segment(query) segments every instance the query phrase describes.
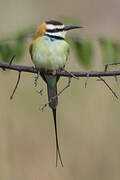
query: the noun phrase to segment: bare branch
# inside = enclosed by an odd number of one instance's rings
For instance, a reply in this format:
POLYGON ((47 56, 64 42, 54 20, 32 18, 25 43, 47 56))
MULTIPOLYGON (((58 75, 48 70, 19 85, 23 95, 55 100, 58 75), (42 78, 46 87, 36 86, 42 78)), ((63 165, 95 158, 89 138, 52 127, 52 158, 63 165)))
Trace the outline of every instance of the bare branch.
MULTIPOLYGON (((106 64, 104 71, 96 71, 80 72, 69 72, 65 70, 61 70, 56 71, 56 75, 60 76, 67 77, 69 78, 69 82, 67 86, 61 91, 59 92, 57 96, 59 96, 64 90, 70 86, 70 79, 73 78, 77 79, 79 77, 86 77, 85 83, 85 87, 86 87, 88 80, 89 77, 98 77, 100 81, 103 81, 106 86, 107 86, 114 96, 118 99, 118 97, 111 87, 108 84, 102 77, 107 76, 105 77, 114 76, 117 83, 118 83, 117 76, 120 76, 120 70, 114 71, 107 71, 108 64, 107 66, 106 64)), ((18 79, 16 85, 10 98, 11 99, 12 99, 17 88, 20 80, 21 74, 21 72, 26 72, 33 73, 39 75, 37 74, 41 75, 37 72, 43 73, 47 75, 53 75, 52 72, 53 71, 45 71, 42 69, 38 69, 34 67, 26 66, 24 66, 12 64, 12 62, 15 56, 14 55, 9 63, 0 62, 0 68, 4 70, 8 69, 11 70, 18 71, 18 79)), ((46 103, 48 104, 44 104, 44 106, 40 109, 43 110, 50 102, 46 103)), ((35 86, 36 88, 37 84, 38 75, 37 78, 35 81, 35 86)), ((110 65, 116 65, 119 63, 114 63, 110 65)))
MULTIPOLYGON (((64 71, 57 71, 56 74, 57 75, 65 77, 72 77, 74 75, 76 77, 87 77, 89 73, 89 77, 95 77, 110 76, 120 76, 120 71, 118 70, 116 71, 97 71, 81 72, 72 72, 68 73, 64 71)), ((24 66, 12 64, 1 62, 0 63, 0 68, 5 69, 13 70, 18 71, 25 72, 34 73, 38 73, 38 69, 37 69, 33 67, 28 66, 24 66)), ((44 74, 51 75, 52 75, 52 72, 50 71, 46 71, 48 72, 41 70, 39 70, 43 73, 44 71, 44 74)))

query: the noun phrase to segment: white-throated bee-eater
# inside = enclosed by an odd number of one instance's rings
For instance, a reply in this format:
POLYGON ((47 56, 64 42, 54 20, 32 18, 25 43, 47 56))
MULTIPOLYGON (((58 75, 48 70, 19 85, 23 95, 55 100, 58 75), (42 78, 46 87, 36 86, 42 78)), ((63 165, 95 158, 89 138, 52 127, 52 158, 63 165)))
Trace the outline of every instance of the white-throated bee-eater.
POLYGON ((47 21, 39 26, 34 39, 31 45, 30 46, 30 53, 32 60, 34 64, 37 69, 51 70, 53 71, 53 75, 49 75, 41 74, 41 75, 43 79, 46 83, 47 84, 48 98, 49 105, 52 110, 53 114, 55 131, 56 141, 56 167, 58 158, 59 157, 62 167, 63 165, 62 159, 61 157, 59 145, 58 140, 57 130, 56 117, 56 108, 58 103, 57 88, 57 83, 60 77, 55 74, 56 70, 64 68, 69 54, 69 45, 64 39, 67 32, 72 29, 81 28, 81 26, 67 25, 66 26, 62 24, 63 23, 57 21, 51 20, 52 21, 47 21))

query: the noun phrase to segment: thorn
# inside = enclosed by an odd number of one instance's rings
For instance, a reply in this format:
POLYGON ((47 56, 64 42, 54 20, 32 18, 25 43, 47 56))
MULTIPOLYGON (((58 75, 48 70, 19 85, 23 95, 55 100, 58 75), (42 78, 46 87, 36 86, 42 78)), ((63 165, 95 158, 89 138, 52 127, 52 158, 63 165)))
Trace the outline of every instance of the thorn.
POLYGON ((112 93, 114 96, 115 97, 117 98, 115 99, 119 99, 115 92, 114 91, 103 78, 99 77, 99 80, 104 82, 104 83, 112 93))
POLYGON ((89 72, 88 72, 86 78, 85 83, 85 87, 86 89, 87 85, 89 77, 89 72))
POLYGON ((3 66, 2 69, 3 71, 7 71, 6 70, 3 66))
POLYGON ((21 71, 18 71, 18 78, 14 89, 11 96, 10 95, 10 100, 12 100, 17 88, 20 81, 21 73, 21 71))
POLYGON ((116 76, 114 76, 116 83, 119 89, 120 89, 120 83, 119 85, 118 77, 116 76))
POLYGON ((9 63, 9 65, 11 65, 13 61, 16 56, 17 55, 13 55, 9 63))
POLYGON ((108 64, 106 64, 105 67, 104 71, 106 72, 108 68, 108 64))

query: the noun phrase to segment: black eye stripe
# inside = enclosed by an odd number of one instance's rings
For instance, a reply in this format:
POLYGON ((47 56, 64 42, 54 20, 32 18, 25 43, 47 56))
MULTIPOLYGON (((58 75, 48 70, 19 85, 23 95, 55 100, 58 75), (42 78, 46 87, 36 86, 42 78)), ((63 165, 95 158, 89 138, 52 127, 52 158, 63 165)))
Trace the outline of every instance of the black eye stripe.
POLYGON ((64 38, 59 36, 49 35, 50 34, 45 34, 45 36, 47 36, 51 38, 51 40, 55 39, 60 40, 64 40, 64 38))
POLYGON ((60 29, 56 28, 57 29, 47 29, 47 32, 53 33, 57 32, 61 32, 65 30, 64 29, 60 29))

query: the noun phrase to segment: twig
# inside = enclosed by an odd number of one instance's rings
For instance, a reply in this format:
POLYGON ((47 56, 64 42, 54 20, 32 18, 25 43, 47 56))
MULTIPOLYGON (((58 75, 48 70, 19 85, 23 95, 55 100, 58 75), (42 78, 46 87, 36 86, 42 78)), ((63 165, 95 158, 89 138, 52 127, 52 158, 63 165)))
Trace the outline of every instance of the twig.
MULTIPOLYGON (((59 96, 64 92, 62 91, 65 91, 69 86, 70 88, 71 81, 71 77, 68 78, 68 84, 56 95, 59 96)), ((53 97, 52 99, 56 98, 57 97, 53 97)))
POLYGON ((112 93, 118 100, 118 97, 114 91, 103 78, 99 77, 100 80, 104 82, 104 83, 112 93))
POLYGON ((10 95, 10 100, 12 100, 16 90, 20 81, 21 73, 21 71, 18 71, 18 77, 15 87, 11 96, 10 95))
POLYGON ((120 63, 118 62, 114 63, 108 64, 105 65, 105 70, 103 71, 107 71, 109 65, 110 66, 115 65, 119 65, 120 63))

